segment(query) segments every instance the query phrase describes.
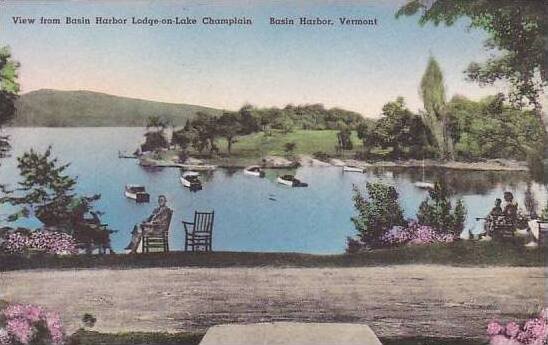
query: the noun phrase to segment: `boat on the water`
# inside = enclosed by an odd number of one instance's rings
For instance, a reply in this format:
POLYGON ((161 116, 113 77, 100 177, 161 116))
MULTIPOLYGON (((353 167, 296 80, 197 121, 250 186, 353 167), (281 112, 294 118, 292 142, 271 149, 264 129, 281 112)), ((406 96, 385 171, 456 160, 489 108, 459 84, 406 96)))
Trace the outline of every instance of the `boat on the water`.
POLYGON ((265 172, 261 167, 256 165, 251 165, 253 166, 249 166, 244 169, 244 174, 247 175, 258 177, 263 177, 265 176, 265 172))
POLYGON ((415 187, 422 189, 434 189, 434 184, 429 182, 422 181, 418 181, 414 183, 415 187))
POLYGON ((188 188, 192 190, 201 190, 202 188, 202 184, 200 180, 199 179, 199 173, 194 171, 186 171, 181 174, 180 180, 183 186, 188 188))
POLYGON ((346 172, 354 172, 365 173, 365 169, 355 166, 354 166, 347 165, 343 166, 343 171, 346 172))
POLYGON ((292 175, 282 175, 284 176, 280 176, 277 178, 277 182, 281 184, 293 187, 306 187, 309 185, 306 183, 302 182, 298 179, 296 178, 292 175))
POLYGON ((149 193, 146 192, 146 188, 144 186, 140 185, 129 184, 125 186, 125 188, 124 195, 128 198, 134 200, 138 203, 146 203, 150 201, 150 197, 149 193))
POLYGON ((122 158, 129 159, 136 159, 139 157, 135 154, 130 154, 126 152, 120 151, 118 151, 118 156, 121 160, 122 158))

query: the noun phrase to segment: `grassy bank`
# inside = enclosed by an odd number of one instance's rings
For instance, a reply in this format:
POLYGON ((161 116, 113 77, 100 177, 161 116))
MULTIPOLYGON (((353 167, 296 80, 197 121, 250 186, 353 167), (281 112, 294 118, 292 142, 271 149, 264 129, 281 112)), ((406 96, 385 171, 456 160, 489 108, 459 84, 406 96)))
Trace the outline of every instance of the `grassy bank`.
POLYGON ((102 267, 123 269, 128 268, 159 267, 259 267, 263 266, 278 267, 351 267, 414 264, 431 264, 461 266, 518 266, 539 267, 544 266, 544 249, 525 249, 522 244, 510 243, 459 241, 451 244, 405 247, 375 250, 357 254, 321 255, 290 253, 223 252, 201 253, 171 252, 167 254, 157 253, 130 255, 94 255, 62 256, 58 257, 37 255, 31 256, 18 256, 8 255, 0 256, 0 270, 4 271, 25 269, 60 268, 97 268, 102 267))
MULTIPOLYGON (((148 344, 161 345, 198 345, 203 336, 203 333, 176 333, 172 334, 168 333, 127 333, 109 334, 90 331, 79 331, 70 337, 69 345, 143 345, 148 344)), ((415 337, 413 338, 380 338, 383 345, 482 345, 487 343, 485 341, 476 339, 450 338, 439 338, 415 337)))

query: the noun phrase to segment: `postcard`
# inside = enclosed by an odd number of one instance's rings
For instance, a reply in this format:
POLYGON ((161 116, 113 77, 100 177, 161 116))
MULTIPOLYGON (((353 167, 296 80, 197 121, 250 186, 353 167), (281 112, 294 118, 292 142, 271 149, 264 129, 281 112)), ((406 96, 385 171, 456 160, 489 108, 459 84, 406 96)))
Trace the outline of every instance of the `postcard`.
POLYGON ((536 0, 339 0, 257 1, 155 0, 0 0, 0 345, 76 344, 329 345, 481 345, 539 345, 548 343, 548 312, 546 308, 545 239, 548 228, 548 193, 546 4, 536 0))

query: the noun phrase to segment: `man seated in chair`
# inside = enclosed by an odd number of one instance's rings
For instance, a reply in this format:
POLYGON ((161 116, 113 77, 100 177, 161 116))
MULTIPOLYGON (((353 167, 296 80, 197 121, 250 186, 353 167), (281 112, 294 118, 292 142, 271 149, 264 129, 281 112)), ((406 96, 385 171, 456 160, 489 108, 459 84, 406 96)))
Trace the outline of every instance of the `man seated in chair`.
POLYGON ((131 251, 131 253, 135 253, 137 250, 141 239, 144 232, 148 231, 152 232, 158 229, 162 229, 168 224, 171 211, 166 205, 167 203, 167 197, 161 194, 158 198, 158 207, 154 209, 152 213, 146 220, 139 224, 134 226, 132 233, 132 237, 131 241, 125 249, 131 251))

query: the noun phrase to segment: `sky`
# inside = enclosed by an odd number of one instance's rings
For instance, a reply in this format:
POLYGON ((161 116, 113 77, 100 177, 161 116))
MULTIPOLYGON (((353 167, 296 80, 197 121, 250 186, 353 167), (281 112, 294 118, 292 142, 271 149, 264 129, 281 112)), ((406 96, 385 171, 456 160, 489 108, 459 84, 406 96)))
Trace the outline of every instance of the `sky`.
POLYGON ((481 88, 476 84, 465 80, 464 70, 471 61, 484 61, 492 52, 486 51, 482 44, 487 36, 480 30, 468 30, 465 19, 451 27, 427 25, 421 28, 416 17, 395 18, 395 13, 404 0, 375 1, 218 1, 76 1, 0 0, 0 45, 10 45, 14 58, 21 63, 19 78, 23 93, 39 89, 89 90, 129 97, 167 102, 194 104, 234 110, 247 103, 259 106, 276 106, 321 103, 328 107, 339 107, 359 112, 368 117, 379 117, 383 104, 402 95, 411 109, 417 112, 422 105, 417 89, 430 55, 437 59, 443 71, 448 95, 460 94, 475 99, 504 90, 502 86, 481 88), (180 26, 116 25, 25 25, 12 23, 15 16, 41 18, 89 17, 94 21, 95 16, 150 18, 195 17, 200 24, 202 17, 224 18, 247 17, 253 21, 252 25, 215 26, 209 25, 180 26), (276 26, 268 24, 270 17, 298 17, 329 18, 335 22, 332 26, 276 26), (340 17, 377 19, 377 26, 344 26, 337 24, 340 17))

